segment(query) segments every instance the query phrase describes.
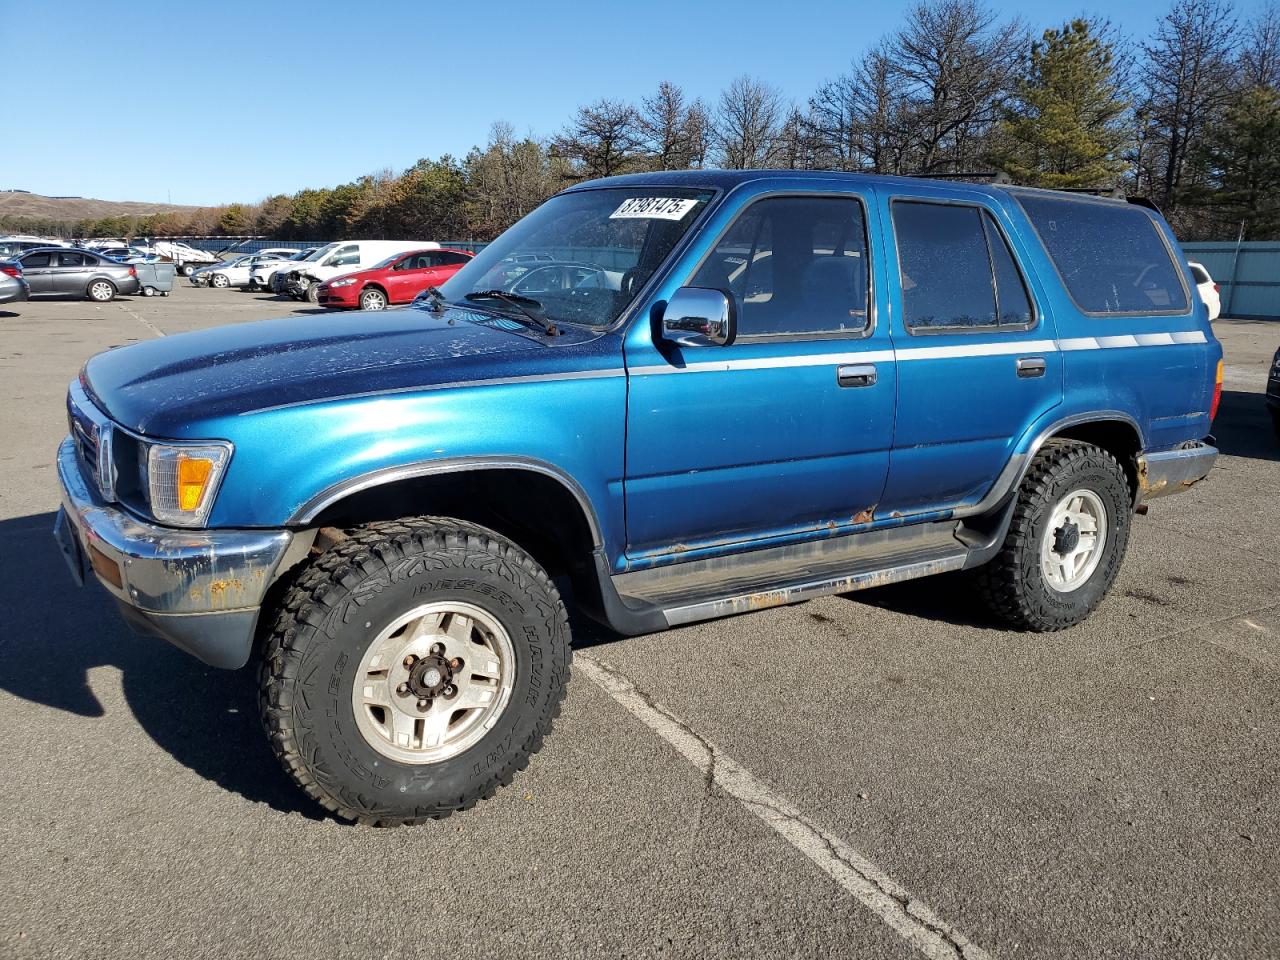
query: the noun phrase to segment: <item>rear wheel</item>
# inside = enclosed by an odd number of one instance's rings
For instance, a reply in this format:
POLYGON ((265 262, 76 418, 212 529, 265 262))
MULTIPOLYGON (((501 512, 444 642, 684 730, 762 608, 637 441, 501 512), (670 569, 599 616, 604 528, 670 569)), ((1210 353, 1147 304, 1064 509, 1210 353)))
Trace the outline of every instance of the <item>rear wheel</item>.
POLYGON ((368 288, 361 293, 359 302, 361 310, 372 311, 377 311, 386 309, 387 305, 387 297, 381 290, 374 288, 368 288))
POLYGON ((183 263, 178 268, 181 275, 188 278, 193 275, 197 267, 192 263, 183 263))
POLYGON ((116 287, 110 281, 103 279, 98 279, 90 282, 86 292, 89 299, 99 303, 112 301, 116 295, 116 287))
POLYGON ((392 825, 444 817, 490 796, 524 767, 549 733, 563 698, 570 665, 569 631, 563 603, 545 572, 521 548, 486 528, 445 518, 416 518, 361 527, 313 560, 287 595, 265 648, 260 674, 260 702, 268 736, 285 769, 305 792, 336 815, 369 824, 392 825))
POLYGON ((1009 530, 999 555, 977 572, 981 592, 992 612, 1016 627, 1043 632, 1065 629, 1083 621, 1101 601, 1117 575, 1126 549, 1133 509, 1131 489, 1124 470, 1110 453, 1094 445, 1054 438, 1040 449, 1021 485, 1009 530))

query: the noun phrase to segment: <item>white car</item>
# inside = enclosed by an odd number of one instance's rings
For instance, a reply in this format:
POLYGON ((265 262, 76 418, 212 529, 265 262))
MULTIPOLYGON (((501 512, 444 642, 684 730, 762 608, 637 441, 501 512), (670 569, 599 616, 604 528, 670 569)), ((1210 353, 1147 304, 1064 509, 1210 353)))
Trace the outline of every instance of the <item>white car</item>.
POLYGON ((273 276, 279 269, 293 269, 296 263, 307 259, 320 248, 311 247, 298 252, 293 255, 281 260, 267 261, 255 265, 251 270, 250 275, 249 288, 254 289, 258 288, 271 289, 273 276))
POLYGON ((192 278, 194 283, 198 277, 207 277, 207 284, 214 287, 245 287, 254 288, 253 273, 254 269, 260 266, 289 262, 290 257, 300 252, 295 248, 269 248, 254 254, 245 255, 199 270, 192 278))
POLYGON ((1207 306, 1210 321, 1216 320, 1219 316, 1221 311, 1219 284, 1215 283, 1207 270, 1202 264, 1188 261, 1188 265, 1195 280, 1197 289, 1201 298, 1207 306))

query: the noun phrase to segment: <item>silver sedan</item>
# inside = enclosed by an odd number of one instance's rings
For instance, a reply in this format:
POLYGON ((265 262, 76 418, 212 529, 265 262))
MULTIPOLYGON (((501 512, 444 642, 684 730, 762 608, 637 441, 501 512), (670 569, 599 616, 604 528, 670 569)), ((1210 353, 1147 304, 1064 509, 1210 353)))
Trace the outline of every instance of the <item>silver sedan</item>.
POLYGON ((47 295, 81 296, 97 302, 109 302, 118 294, 135 294, 141 289, 134 265, 121 263, 86 250, 57 247, 31 250, 13 258, 21 264, 32 297, 47 295))

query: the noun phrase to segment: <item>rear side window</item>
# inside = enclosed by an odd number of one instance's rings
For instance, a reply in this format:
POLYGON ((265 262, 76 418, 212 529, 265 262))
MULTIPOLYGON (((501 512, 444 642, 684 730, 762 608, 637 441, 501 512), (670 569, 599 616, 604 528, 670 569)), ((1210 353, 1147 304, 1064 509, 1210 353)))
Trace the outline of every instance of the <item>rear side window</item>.
POLYGON ((972 206, 909 201, 893 201, 892 214, 898 252, 904 319, 907 329, 916 332, 941 329, 996 330, 1004 326, 1026 326, 1034 317, 1024 282, 1003 235, 988 212, 972 206))
POLYGON ((1191 264, 1190 268, 1194 279, 1197 284, 1201 284, 1211 282, 1211 278, 1205 269, 1197 265, 1191 264))
POLYGON ((33 268, 46 267, 50 266, 51 254, 47 253, 33 253, 22 258, 23 267, 28 269, 33 268))
POLYGON ((86 265, 87 259, 84 255, 77 253, 62 253, 58 255, 58 265, 62 267, 81 267, 86 265))
POLYGON ((1141 206, 1044 196, 1020 195, 1016 197, 1035 228, 1075 304, 1084 312, 1096 315, 1151 314, 1184 314, 1191 306, 1180 270, 1153 218, 1141 206))

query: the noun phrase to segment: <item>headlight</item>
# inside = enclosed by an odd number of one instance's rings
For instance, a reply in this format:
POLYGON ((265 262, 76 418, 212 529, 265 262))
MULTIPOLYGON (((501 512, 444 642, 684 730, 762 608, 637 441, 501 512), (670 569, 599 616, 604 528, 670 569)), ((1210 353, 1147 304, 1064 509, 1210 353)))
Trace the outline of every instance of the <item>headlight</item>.
POLYGON ((328 285, 331 288, 346 286, 354 284, 358 281, 354 278, 344 278, 335 280, 329 282, 328 285))
POLYGON ((224 443, 199 444, 155 444, 150 446, 147 453, 149 499, 152 514, 159 521, 179 526, 196 527, 202 526, 210 513, 222 475, 231 456, 231 445, 224 443))

